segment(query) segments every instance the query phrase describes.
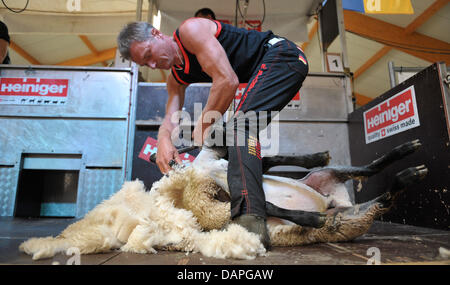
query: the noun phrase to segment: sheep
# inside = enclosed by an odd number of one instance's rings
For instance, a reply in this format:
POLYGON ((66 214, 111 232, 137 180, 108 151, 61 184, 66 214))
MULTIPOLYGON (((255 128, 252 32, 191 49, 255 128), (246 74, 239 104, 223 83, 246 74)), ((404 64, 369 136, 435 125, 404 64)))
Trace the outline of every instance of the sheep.
MULTIPOLYGON (((259 240, 257 235, 230 221, 230 200, 226 177, 227 161, 223 159, 223 150, 204 147, 191 166, 177 167, 151 186, 150 191, 146 191, 144 184, 139 180, 125 182, 121 190, 94 208, 82 219, 70 225, 56 237, 32 238, 19 245, 19 250, 33 256, 33 260, 51 257, 72 247, 78 248, 81 254, 99 253, 117 249, 126 252, 143 253, 155 253, 159 250, 172 250, 190 252, 198 252, 208 257, 223 258, 250 259, 266 255, 266 250, 259 240)), ((266 209, 269 217, 267 224, 272 246, 295 246, 323 242, 337 242, 350 241, 367 232, 374 219, 389 210, 398 194, 408 186, 421 180, 427 173, 427 169, 423 166, 409 168, 397 174, 391 188, 384 194, 371 201, 362 204, 352 205, 344 185, 345 180, 366 177, 378 172, 387 165, 418 149, 421 143, 417 140, 401 145, 365 167, 330 167, 320 168, 309 173, 305 178, 298 180, 275 176, 263 175, 263 187, 266 194, 266 209)), ((321 153, 311 156, 319 159, 318 164, 327 164, 329 158, 327 153, 321 153)), ((279 163, 279 158, 266 158, 266 164, 279 163)))

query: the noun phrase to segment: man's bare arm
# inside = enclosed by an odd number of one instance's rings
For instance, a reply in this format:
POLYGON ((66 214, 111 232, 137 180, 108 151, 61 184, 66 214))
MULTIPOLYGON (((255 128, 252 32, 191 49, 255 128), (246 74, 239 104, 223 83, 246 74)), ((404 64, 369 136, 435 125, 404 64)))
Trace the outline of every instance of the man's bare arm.
POLYGON ((171 134, 173 130, 177 127, 177 123, 171 121, 172 115, 176 112, 181 110, 184 103, 185 90, 187 86, 179 84, 173 77, 170 73, 167 80, 168 100, 166 106, 165 116, 162 124, 159 130, 158 139, 170 139, 171 134))
POLYGON ((187 86, 179 84, 173 77, 171 73, 167 80, 168 100, 166 106, 166 111, 164 119, 158 133, 158 143, 157 147, 158 149, 156 162, 162 173, 167 173, 170 169, 169 164, 170 160, 174 160, 178 163, 181 164, 176 148, 172 145, 171 135, 173 131, 178 125, 178 120, 171 120, 174 113, 181 110, 184 103, 185 90, 187 86))
POLYGON ((197 18, 186 21, 179 29, 181 39, 184 45, 191 53, 195 54, 203 70, 211 77, 213 81, 208 100, 194 131, 194 138, 197 143, 202 143, 206 135, 205 130, 214 122, 203 122, 202 118, 208 111, 216 111, 222 114, 227 110, 235 95, 239 82, 237 76, 232 68, 225 51, 215 36, 216 30, 216 24, 210 20, 197 18))

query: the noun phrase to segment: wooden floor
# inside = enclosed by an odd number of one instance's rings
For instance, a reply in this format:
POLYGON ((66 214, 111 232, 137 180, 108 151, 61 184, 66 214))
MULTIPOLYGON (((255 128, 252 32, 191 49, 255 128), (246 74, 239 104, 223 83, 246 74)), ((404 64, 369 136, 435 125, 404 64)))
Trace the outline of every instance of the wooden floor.
MULTIPOLYGON (((204 257, 200 254, 188 254, 181 252, 170 252, 160 251, 156 254, 139 254, 123 253, 118 251, 102 254, 82 255, 80 261, 81 265, 338 265, 363 265, 374 259, 374 253, 379 250, 381 264, 439 264, 450 265, 450 259, 442 257, 439 253, 439 247, 450 249, 450 231, 446 231, 396 224, 376 221, 367 234, 351 242, 343 243, 327 243, 296 247, 275 247, 263 257, 259 257, 253 260, 227 260, 204 257)), ((0 217, 0 264, 32 264, 40 265, 65 264, 70 260, 70 256, 60 254, 52 258, 38 261, 32 261, 32 257, 18 251, 18 247, 20 243, 30 237, 41 237, 59 234, 68 224, 73 223, 75 219, 25 219, 5 217, 0 217)))

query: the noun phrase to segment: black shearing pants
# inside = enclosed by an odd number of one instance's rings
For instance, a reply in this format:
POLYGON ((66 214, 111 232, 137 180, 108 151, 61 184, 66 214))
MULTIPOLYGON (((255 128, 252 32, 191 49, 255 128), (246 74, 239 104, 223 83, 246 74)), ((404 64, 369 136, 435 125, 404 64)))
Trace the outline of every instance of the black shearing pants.
POLYGON ((308 73, 308 65, 303 51, 292 42, 284 39, 271 46, 266 45, 266 52, 260 63, 259 68, 255 70, 240 100, 235 109, 234 117, 226 124, 228 159, 228 171, 227 175, 228 183, 231 194, 231 215, 232 219, 244 214, 253 214, 266 218, 265 205, 265 196, 262 186, 262 170, 261 149, 259 141, 259 132, 271 122, 271 111, 280 111, 288 104, 299 90, 308 73), (232 128, 234 139, 230 139, 230 132, 232 128), (260 127, 259 123, 263 121, 268 122, 260 127))

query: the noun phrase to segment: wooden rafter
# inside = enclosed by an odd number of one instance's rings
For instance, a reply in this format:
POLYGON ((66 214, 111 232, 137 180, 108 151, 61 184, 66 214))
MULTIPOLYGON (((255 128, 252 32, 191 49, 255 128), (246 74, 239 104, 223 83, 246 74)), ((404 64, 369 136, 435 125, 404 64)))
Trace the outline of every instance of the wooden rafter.
POLYGON ((437 0, 431 5, 419 16, 405 28, 405 33, 409 35, 416 31, 422 25, 437 12, 442 8, 449 3, 450 3, 450 0, 437 0))
POLYGON ((41 65, 41 63, 27 52, 19 46, 13 41, 11 39, 9 47, 25 59, 30 63, 34 65, 41 65))
POLYGON ((344 14, 346 30, 347 30, 361 36, 366 37, 384 42, 395 42, 393 48, 430 62, 436 62, 443 61, 450 65, 450 55, 433 53, 428 53, 420 51, 420 49, 443 50, 450 50, 450 44, 422 34, 415 32, 409 35, 404 34, 405 29, 395 25, 391 24, 351 11, 345 10, 344 14))
POLYGON ((301 47, 303 51, 305 51, 307 47, 313 38, 316 34, 318 30, 318 22, 317 19, 315 23, 309 32, 308 35, 308 42, 303 43, 301 47))
MULTIPOLYGON (((450 0, 437 0, 412 22, 404 29, 404 34, 409 35, 413 33, 430 18, 438 11, 450 2, 450 0)), ((357 78, 373 65, 393 48, 391 47, 385 46, 381 49, 373 56, 368 60, 360 67, 355 71, 354 76, 355 80, 357 78)))
POLYGON ((109 49, 101 51, 96 55, 95 54, 91 54, 72 59, 55 64, 56 65, 78 66, 86 66, 94 64, 108 60, 115 58, 116 48, 117 47, 114 47, 109 49))
MULTIPOLYGON (((79 37, 83 42, 91 51, 94 55, 98 56, 99 54, 99 52, 88 38, 87 36, 83 35, 79 35, 79 37)), ((104 61, 102 62, 103 66, 107 66, 107 63, 104 61)))
POLYGON ((356 104, 360 106, 362 106, 368 103, 374 99, 361 94, 355 92, 354 94, 356 99, 356 104))

